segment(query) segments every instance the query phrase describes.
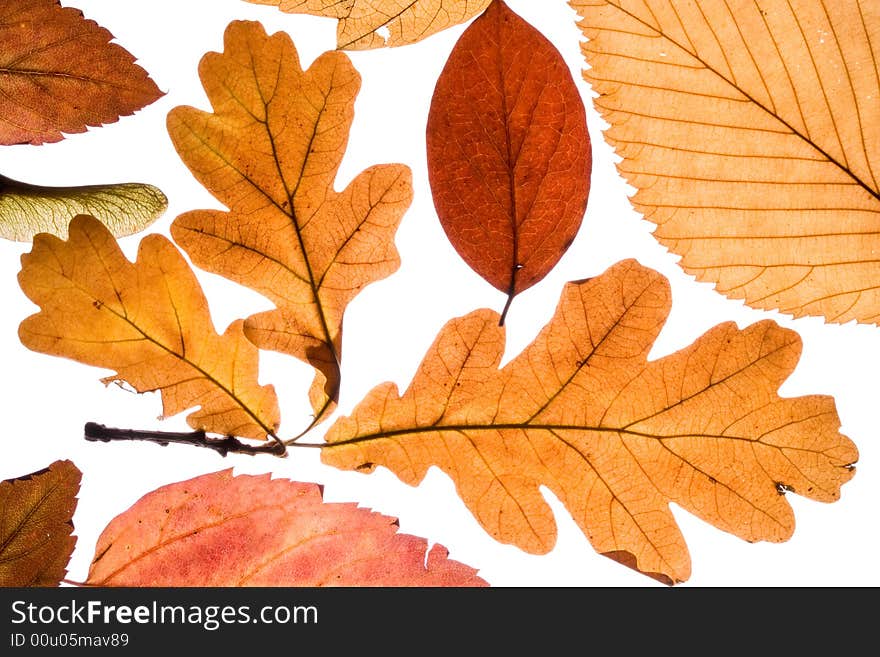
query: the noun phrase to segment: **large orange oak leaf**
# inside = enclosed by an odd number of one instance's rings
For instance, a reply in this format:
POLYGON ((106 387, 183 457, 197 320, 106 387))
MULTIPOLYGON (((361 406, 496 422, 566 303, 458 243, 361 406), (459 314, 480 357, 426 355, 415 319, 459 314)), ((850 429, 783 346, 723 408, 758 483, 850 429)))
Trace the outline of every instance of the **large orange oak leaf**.
POLYGON ((69 460, 58 460, 47 468, 21 477, 0 482, 0 587, 55 587, 66 576, 68 563, 76 542, 73 530, 72 518, 76 507, 82 472, 69 460))
POLYGON ((124 380, 139 392, 161 391, 164 415, 171 416, 198 405, 186 420, 194 429, 261 440, 275 435, 280 422, 278 402, 272 385, 258 385, 258 351, 244 336, 241 319, 232 323, 223 335, 216 334, 205 297, 191 268, 170 241, 158 234, 147 235, 140 244, 136 263, 128 261, 108 229, 91 216, 79 215, 70 223, 68 241, 43 233, 35 236, 31 252, 23 255, 18 281, 24 293, 42 309, 19 324, 19 340, 29 349, 117 371, 104 381, 124 380))
POLYGON ((168 129, 178 153, 199 181, 231 211, 197 210, 182 214, 172 223, 171 234, 197 266, 245 285, 269 298, 278 308, 248 317, 243 325, 246 336, 260 348, 289 354, 315 367, 316 373, 309 395, 317 423, 335 407, 339 389, 342 318, 347 304, 363 287, 396 271, 400 261, 394 242, 395 231, 412 198, 410 168, 399 164, 375 165, 362 172, 340 193, 332 187, 345 150, 360 78, 343 52, 322 54, 306 72, 301 69, 293 42, 282 32, 268 37, 259 23, 235 21, 226 28, 224 53, 207 53, 200 63, 199 73, 214 110, 213 114, 190 107, 176 107, 168 115, 168 129))
POLYGON ((655 238, 681 257, 680 266, 699 279, 714 283, 717 290, 759 308, 777 309, 795 316, 820 315, 832 322, 858 321, 872 324, 880 322, 880 186, 880 79, 877 59, 880 52, 880 4, 874 0, 734 0, 696 4, 687 0, 646 0, 637 3, 600 0, 570 0, 570 4, 583 18, 579 23, 587 39, 581 47, 589 67, 583 74, 598 95, 593 103, 610 125, 604 136, 622 158, 617 169, 637 190, 632 205, 656 225, 655 238))
POLYGON ((133 56, 118 44, 111 42, 113 35, 93 21, 85 19, 78 9, 61 6, 57 0, 0 0, 0 144, 40 143, 61 141, 64 133, 82 133, 89 127, 116 122, 120 116, 130 115, 161 97, 162 93, 144 69, 137 65, 133 56))
POLYGON ((457 252, 477 273, 508 296, 508 307, 514 296, 541 280, 557 263, 574 239, 584 217, 590 185, 591 153, 584 108, 580 93, 561 54, 544 36, 500 1, 496 0, 461 35, 438 78, 431 103, 426 130, 428 169, 434 204, 444 230, 457 252))
POLYGON ((557 538, 553 514, 538 488, 545 486, 559 498, 597 551, 668 584, 687 581, 691 570, 689 552, 669 507, 672 502, 719 528, 749 541, 785 541, 794 531, 794 514, 784 494, 787 490, 824 503, 838 499, 841 485, 852 477, 858 450, 841 433, 833 399, 825 396, 781 398, 776 391, 798 362, 801 344, 797 334, 766 320, 740 330, 731 322, 716 326, 687 348, 657 360, 646 359, 670 308, 670 287, 663 277, 631 260, 619 263, 597 278, 567 284, 553 318, 529 347, 499 370, 505 337, 496 313, 483 309, 448 322, 432 346, 403 396, 391 382, 378 386, 346 417, 339 419, 328 431, 321 461, 340 468, 367 472, 382 464, 408 484, 417 485, 431 466, 438 466, 454 480, 458 493, 483 527, 496 539, 532 553, 547 553, 557 538))
POLYGON ((383 47, 391 47, 412 44, 443 30, 471 19, 485 9, 492 0, 345 0, 341 2, 337 0, 246 0, 255 4, 277 6, 282 12, 337 18, 337 48, 345 50, 362 50, 383 47))
POLYGON ((436 544, 427 552, 427 540, 398 532, 397 520, 350 503, 324 503, 320 485, 273 478, 268 475, 233 475, 230 469, 161 487, 148 494, 111 521, 98 540, 87 584, 106 586, 487 586, 473 568, 449 559, 446 549, 436 544))

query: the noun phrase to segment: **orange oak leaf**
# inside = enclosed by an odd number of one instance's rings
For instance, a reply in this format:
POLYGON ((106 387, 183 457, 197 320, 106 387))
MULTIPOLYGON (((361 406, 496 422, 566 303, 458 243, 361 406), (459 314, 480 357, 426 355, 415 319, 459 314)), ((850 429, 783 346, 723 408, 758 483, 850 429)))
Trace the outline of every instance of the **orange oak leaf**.
POLYGON ((880 4, 872 0, 844 0, 832 4, 818 0, 734 0, 712 3, 669 0, 628 3, 599 0, 570 0, 570 4, 583 18, 579 24, 588 40, 581 45, 589 69, 583 74, 598 95, 593 102, 610 125, 604 136, 622 158, 617 169, 638 191, 632 198, 633 206, 655 224, 654 237, 681 257, 680 266, 699 279, 714 283, 717 290, 759 308, 777 309, 795 316, 820 315, 832 322, 857 321, 876 324, 880 319, 880 186, 880 82, 877 59, 880 48, 880 4))
POLYGON ((153 102, 163 95, 144 69, 137 65, 133 56, 119 45, 111 42, 113 35, 93 21, 85 19, 78 9, 61 6, 57 0, 0 0, 0 110, 0 144, 7 144, 57 142, 63 138, 62 133, 80 133, 93 126, 111 123, 153 102))
POLYGON ((731 322, 716 326, 687 348, 654 361, 646 359, 670 307, 670 286, 659 274, 631 260, 619 263, 597 278, 567 284, 554 317, 529 347, 499 370, 505 337, 496 313, 483 309, 447 323, 429 351, 404 395, 391 382, 378 386, 346 417, 339 419, 328 431, 321 461, 340 468, 367 472, 382 464, 408 484, 417 485, 431 466, 438 466, 454 480, 458 493, 484 528, 496 539, 532 553, 546 553, 557 538, 553 514, 538 488, 545 485, 560 499, 597 551, 670 585, 687 580, 691 569, 688 549, 668 505, 672 502, 719 528, 749 541, 785 541, 794 532, 793 512, 783 493, 787 491, 827 503, 838 499, 841 485, 852 478, 858 453, 852 442, 841 433, 833 399, 825 396, 779 397, 776 390, 797 364, 801 345, 797 334, 766 320, 740 330, 731 322))
POLYGON ((161 487, 148 494, 111 521, 98 540, 87 584, 106 586, 487 586, 474 569, 448 558, 446 549, 436 544, 427 553, 427 540, 398 532, 397 520, 348 503, 324 503, 320 485, 270 478, 269 474, 233 476, 230 469, 161 487))
POLYGON ((583 102, 565 62, 553 44, 500 1, 496 0, 466 29, 456 44, 438 80, 431 103, 426 132, 429 180, 440 223, 458 253, 477 273, 508 296, 508 307, 514 296, 538 282, 553 268, 573 241, 584 217, 590 185, 591 153, 583 102))
POLYGON ((68 563, 76 542, 73 530, 72 518, 76 507, 82 472, 69 460, 58 460, 45 469, 24 476, 0 482, 0 587, 55 587, 66 576, 68 563))
POLYGON ((483 11, 492 0, 346 0, 342 2, 338 0, 246 0, 255 4, 277 6, 282 12, 330 17, 338 20, 337 33, 337 48, 345 50, 362 50, 383 47, 391 47, 412 44, 440 31, 466 21, 483 11))
POLYGON ((223 335, 216 334, 203 292, 187 262, 169 240, 158 234, 149 234, 141 241, 136 263, 127 260, 109 230, 91 216, 79 215, 71 222, 67 242, 46 233, 35 236, 31 252, 22 256, 19 284, 26 294, 42 311, 25 319, 19 327, 20 342, 34 351, 70 358, 93 366, 115 369, 117 373, 104 381, 124 380, 139 392, 161 391, 164 415, 170 416, 199 405, 186 419, 191 427, 211 432, 257 439, 274 438, 280 421, 278 403, 273 386, 258 385, 258 350, 244 337, 241 320, 232 323, 223 335))
POLYGON ((175 107, 168 116, 168 129, 178 153, 197 179, 231 211, 199 210, 184 213, 171 224, 172 236, 198 266, 256 290, 272 301, 278 308, 251 316, 244 322, 245 335, 259 348, 290 354, 317 369, 309 395, 317 423, 332 410, 338 397, 342 317, 347 304, 365 285, 393 274, 401 262, 393 241, 397 227, 413 196, 408 166, 393 164, 373 166, 362 172, 340 193, 332 187, 345 150, 360 78, 345 54, 333 51, 320 56, 306 72, 301 69, 294 45, 285 33, 267 36, 260 23, 237 21, 227 27, 224 53, 207 53, 200 65, 200 76, 214 110, 213 114, 189 107, 175 107))

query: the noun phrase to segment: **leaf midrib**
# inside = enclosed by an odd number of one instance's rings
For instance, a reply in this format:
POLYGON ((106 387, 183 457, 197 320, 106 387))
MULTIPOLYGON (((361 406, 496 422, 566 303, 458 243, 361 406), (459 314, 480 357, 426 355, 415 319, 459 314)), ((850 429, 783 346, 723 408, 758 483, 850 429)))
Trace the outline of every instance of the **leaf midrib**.
POLYGON ((74 74, 61 71, 52 71, 33 69, 24 69, 12 68, 0 66, 0 76, 6 76, 43 77, 52 78, 71 79, 87 83, 102 84, 109 84, 108 81, 83 75, 74 74))
MULTIPOLYGON (((357 36, 343 44, 338 44, 337 47, 339 50, 343 50, 356 43, 368 37, 378 36, 382 38, 378 33, 378 30, 387 26, 396 19, 401 17, 421 0, 412 0, 409 4, 404 6, 401 10, 396 13, 389 15, 387 19, 379 24, 372 26, 368 31, 357 36)), ((351 12, 343 18, 338 20, 345 21, 351 20, 351 12)), ((432 22, 428 22, 427 29, 430 29, 432 22)), ((383 43, 387 45, 387 40, 383 39, 383 43)), ((355 3, 352 3, 353 10, 355 3)))
POLYGON ((503 323, 514 296, 516 296, 517 274, 521 267, 519 255, 519 230, 517 208, 517 194, 516 163, 519 157, 512 152, 511 120, 510 111, 508 104, 508 93, 506 69, 504 57, 506 50, 503 43, 504 33, 501 23, 501 12, 494 12, 497 16, 494 27, 498 45, 496 49, 497 58, 498 86, 501 103, 501 114, 505 135, 505 161, 508 177, 508 188, 510 208, 509 217, 512 243, 511 247, 510 280, 507 292, 508 298, 499 322, 503 323))
MULTIPOLYGON (((227 515, 215 522, 202 524, 183 534, 178 534, 157 542, 122 564, 109 574, 105 576, 98 583, 89 583, 93 586, 106 586, 109 581, 134 564, 170 546, 207 530, 216 529, 230 522, 244 518, 256 513, 271 510, 285 510, 285 505, 278 503, 270 503, 249 508, 239 513, 227 515)), ((115 545, 111 543, 101 552, 101 558, 115 545)), ((97 563, 97 557, 92 563, 97 563)), ((159 530, 164 530, 164 525, 159 530)))
MULTIPOLYGON (((192 360, 168 347, 157 340, 143 330, 133 322, 126 317, 119 314, 108 308, 108 310, 124 321, 135 329, 149 341, 170 354, 176 357, 194 369, 208 381, 221 390, 255 421, 266 434, 276 440, 278 439, 273 429, 267 426, 257 414, 233 392, 212 375, 192 360)), ((182 339, 181 344, 185 346, 185 340, 181 334, 182 339)))
MULTIPOLYGON (((279 179, 283 185, 289 206, 289 212, 275 203, 273 198, 252 181, 255 187, 275 204, 290 220, 295 232, 304 264, 307 272, 308 281, 324 338, 324 342, 328 347, 338 369, 340 361, 330 330, 319 293, 320 285, 317 281, 302 233, 301 227, 295 209, 295 197, 303 180, 303 174, 314 142, 316 138, 321 118, 326 110, 330 93, 334 86, 333 78, 336 72, 336 64, 331 75, 330 91, 326 94, 322 94, 322 104, 316 113, 317 117, 313 125, 299 174, 292 189, 283 173, 274 134, 269 127, 269 106, 271 102, 263 96, 262 89, 255 78, 255 85, 264 109, 265 120, 254 119, 263 125, 272 150, 272 157, 279 179)), ((249 52, 252 70, 256 72, 257 68, 253 53, 249 52)), ((276 84, 280 81, 280 77, 276 77, 276 84)), ((316 417, 323 413, 326 407, 316 417)), ((281 66, 281 59, 277 65, 281 66)))
MULTIPOLYGON (((511 423, 491 425, 455 425, 420 427, 379 432, 349 440, 330 443, 321 446, 322 450, 345 446, 378 439, 392 439, 397 436, 446 431, 459 433, 467 437, 469 433, 483 431, 516 430, 526 431, 531 430, 545 431, 574 452, 591 468, 598 478, 604 482, 602 474, 591 462, 582 450, 559 435, 558 431, 591 431, 658 440, 663 448, 668 451, 675 457, 685 462, 697 472, 715 481, 715 485, 720 485, 744 501, 774 522, 779 523, 767 510, 756 506, 742 494, 727 483, 717 480, 710 474, 665 445, 665 441, 680 438, 698 438, 720 439, 741 441, 753 445, 762 441, 739 436, 730 436, 694 433, 672 434, 661 436, 624 428, 584 426, 580 425, 524 424, 511 423)), ((606 487, 618 503, 629 512, 629 507, 613 491, 612 487, 605 482, 606 487)), ((788 451, 813 451, 800 447, 788 447, 788 451)), ((645 532, 642 533, 647 542, 657 548, 645 532)), ((482 451, 472 442, 473 447, 482 456, 482 451)), ((634 460, 641 467, 640 461, 633 456, 634 460)), ((637 526, 641 529, 641 523, 636 522, 637 526)), ((491 467, 484 461, 491 473, 491 467)), ((528 521, 530 515, 524 514, 528 521)), ((497 476, 493 471, 493 476, 498 480, 497 476)), ((516 500, 516 496, 510 495, 516 500)))
MULTIPOLYGON (((320 286, 316 279, 314 272, 305 244, 295 209, 294 198, 302 180, 302 174, 298 178, 296 185, 292 190, 283 174, 274 136, 268 125, 269 103, 263 96, 261 88, 256 84, 265 115, 265 119, 256 116, 229 90, 232 96, 255 122, 263 126, 272 150, 272 159, 289 205, 289 211, 244 171, 240 169, 219 151, 195 129, 187 126, 189 131, 200 143, 236 173, 283 215, 288 217, 296 235, 307 276, 305 278, 292 269, 287 264, 243 244, 236 242, 229 242, 238 247, 253 251, 265 259, 276 262, 297 279, 308 285, 310 289, 323 335, 323 341, 328 347, 338 368, 340 359, 330 333, 329 327, 319 293, 320 286)), ((317 134, 318 121, 315 121, 309 141, 309 149, 317 134)), ((326 108, 328 97, 323 95, 323 104, 318 114, 322 114, 326 108)), ((254 71, 256 65, 251 54, 252 67, 254 71)), ((326 407, 315 415, 320 418, 326 407)), ((308 158, 303 160, 303 169, 308 158)))
MULTIPOLYGON (((550 402, 545 403, 538 411, 522 422, 461 424, 440 424, 440 418, 433 424, 421 427, 409 427, 377 432, 342 441, 326 443, 320 447, 323 449, 404 435, 448 431, 456 431, 460 432, 477 431, 518 430, 520 431, 541 430, 550 432, 563 431, 609 432, 661 440, 690 437, 723 439, 743 441, 750 443, 758 442, 766 433, 761 435, 758 440, 742 436, 690 433, 661 435, 632 430, 631 427, 657 417, 686 402, 694 399, 734 377, 742 374, 748 369, 778 352, 789 347, 790 343, 785 343, 766 353, 744 367, 710 383, 696 392, 652 413, 636 419, 621 427, 597 425, 587 425, 544 423, 533 423, 532 419, 549 406, 550 402)), ((572 375, 562 386, 558 392, 553 395, 551 402, 561 394, 574 378, 572 375)), ((576 373, 581 372, 592 356, 594 351, 576 368, 576 373)), ((609 337, 606 333, 602 341, 609 337)), ((603 418, 608 413, 606 408, 603 418)))
MULTIPOLYGON (((266 425, 236 394, 196 363, 152 336, 125 315, 113 309, 110 304, 98 298, 90 291, 75 281, 71 281, 80 292, 97 303, 101 304, 100 309, 106 310, 131 327, 152 344, 190 366, 206 380, 213 384, 222 391, 232 400, 248 415, 253 419, 262 430, 266 432, 267 436, 277 441, 277 437, 274 430, 266 425)), ((180 330, 181 345, 185 346, 185 338, 182 330, 180 330)), ((118 295, 118 290, 116 290, 118 303, 123 304, 118 295)), ((176 307, 174 316, 177 317, 176 307)), ((178 322, 178 327, 182 328, 178 322)))
POLYGON ((47 504, 50 499, 64 482, 62 478, 58 478, 52 484, 50 488, 41 494, 37 503, 33 505, 11 531, 0 546, 0 563, 7 560, 2 557, 3 553, 18 536, 22 532, 24 527, 30 523, 33 517, 44 504, 47 504))
POLYGON ((672 37, 646 22, 641 18, 621 6, 606 0, 610 6, 625 14, 655 34, 672 44, 698 61, 707 70, 713 73, 732 88, 736 90, 757 107, 776 120, 820 154, 829 162, 835 165, 876 200, 880 201, 880 191, 873 189, 847 166, 839 161, 810 138, 762 103, 736 83, 711 66, 699 55, 686 47, 672 37))

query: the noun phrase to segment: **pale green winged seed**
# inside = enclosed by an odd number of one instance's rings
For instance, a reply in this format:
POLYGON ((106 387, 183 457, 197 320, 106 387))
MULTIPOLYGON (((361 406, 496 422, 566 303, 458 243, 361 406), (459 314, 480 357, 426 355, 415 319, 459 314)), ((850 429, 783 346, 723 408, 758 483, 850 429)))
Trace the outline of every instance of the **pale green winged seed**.
POLYGON ((47 232, 63 238, 67 237, 68 224, 73 217, 79 214, 91 215, 103 223, 115 237, 127 236, 143 230, 161 216, 167 208, 167 199, 163 192, 154 186, 141 183, 125 183, 71 187, 54 187, 31 185, 0 176, 0 237, 14 241, 30 241, 36 233, 47 232))

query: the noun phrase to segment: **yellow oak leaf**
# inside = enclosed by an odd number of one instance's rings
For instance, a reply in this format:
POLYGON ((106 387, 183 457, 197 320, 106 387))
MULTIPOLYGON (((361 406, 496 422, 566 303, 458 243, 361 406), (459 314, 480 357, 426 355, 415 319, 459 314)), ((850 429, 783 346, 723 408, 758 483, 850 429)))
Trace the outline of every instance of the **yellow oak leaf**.
POLYGON ((368 472, 381 464, 408 484, 417 485, 433 465, 451 476, 463 501, 492 537, 532 553, 547 553, 557 538, 553 512, 538 489, 544 485, 560 499, 597 551, 670 585, 687 580, 691 569, 688 549, 669 507, 672 502, 721 529, 749 541, 786 541, 794 530, 794 518, 785 491, 825 502, 837 500, 841 485, 853 477, 857 448, 841 433, 833 399, 822 395, 781 398, 776 391, 794 368, 800 355, 800 337, 768 320, 740 330, 731 322, 716 326, 685 349, 651 362, 646 358, 671 306, 669 285, 662 276, 632 260, 619 263, 599 277, 566 285, 554 317, 525 350, 499 370, 505 338, 496 313, 485 308, 449 322, 441 331, 403 396, 391 382, 375 387, 350 415, 339 419, 327 433, 321 461, 340 468, 368 472))
POLYGON ((490 0, 261 0, 246 0, 255 4, 276 6, 283 12, 336 18, 338 22, 337 31, 337 48, 344 50, 363 50, 412 44, 445 29, 464 22, 480 13, 490 4, 490 0))
POLYGON ((583 74, 597 94, 594 105, 610 125, 604 136, 622 158, 617 169, 637 190, 632 205, 656 226, 653 236, 681 258, 681 266, 699 279, 714 283, 717 290, 759 308, 777 309, 795 316, 820 315, 832 322, 858 321, 872 324, 880 321, 880 186, 880 79, 876 57, 880 49, 880 4, 873 0, 843 0, 831 4, 815 0, 735 0, 699 4, 688 0, 646 0, 638 4, 601 0, 570 0, 587 40, 580 45, 589 67, 583 74))
POLYGON ((271 478, 268 474, 233 476, 230 469, 163 486, 149 493, 111 521, 99 536, 87 583, 98 586, 274 586, 384 586, 488 586, 472 567, 448 558, 448 551, 438 543, 429 548, 426 539, 399 532, 397 520, 351 503, 325 503, 321 485, 271 478))
POLYGON ((215 111, 211 113, 188 107, 177 107, 168 114, 168 129, 178 153, 199 181, 231 211, 197 210, 182 214, 171 225, 172 236, 198 266, 246 286, 268 297, 278 308, 248 317, 244 324, 245 335, 259 348, 290 354, 317 369, 309 394, 317 423, 335 407, 339 386, 342 317, 347 304, 363 287, 396 271, 400 261, 394 242, 395 231, 412 198, 410 169, 400 164, 375 165, 362 172, 340 193, 332 187, 345 150, 360 78, 344 53, 332 52, 321 55, 306 72, 301 69, 293 42, 283 32, 268 37, 259 23, 235 21, 226 29, 224 53, 207 53, 200 64, 200 77, 215 111))
POLYGON ((42 309, 24 320, 19 327, 19 339, 29 349, 117 371, 104 381, 124 380, 139 392, 161 391, 164 415, 171 416, 195 406, 201 407, 186 418, 191 427, 205 431, 256 439, 274 438, 281 418, 274 387, 258 385, 258 350, 245 338, 241 320, 234 321, 223 335, 216 334, 202 289, 185 259, 167 238, 157 234, 149 234, 141 241, 136 263, 127 260, 109 230, 93 217, 78 214, 70 224, 68 241, 46 233, 36 235, 31 252, 23 255, 18 281, 25 294, 42 309))

